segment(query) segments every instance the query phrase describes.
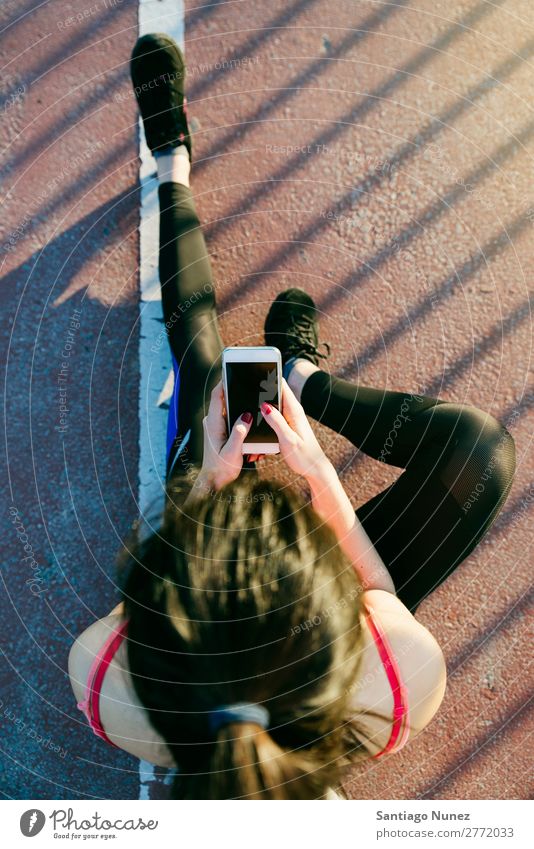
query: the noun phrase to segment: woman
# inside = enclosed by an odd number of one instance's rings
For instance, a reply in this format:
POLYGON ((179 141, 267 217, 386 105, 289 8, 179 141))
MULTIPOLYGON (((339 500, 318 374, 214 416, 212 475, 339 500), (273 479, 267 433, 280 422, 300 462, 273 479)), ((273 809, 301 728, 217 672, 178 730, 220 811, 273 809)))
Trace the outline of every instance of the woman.
POLYGON ((74 692, 96 735, 156 765, 178 768, 172 794, 178 798, 330 798, 344 766, 359 758, 380 757, 398 750, 427 725, 439 707, 445 688, 445 660, 433 636, 412 616, 420 603, 473 549, 496 516, 509 492, 515 465, 513 438, 496 420, 476 408, 412 394, 356 386, 322 371, 316 309, 308 294, 295 288, 277 296, 265 323, 265 342, 281 349, 284 366, 283 414, 264 403, 262 413, 279 437, 281 459, 308 484, 312 499, 256 475, 253 456, 243 465, 242 446, 253 416, 245 410, 227 437, 220 373, 220 348, 210 265, 189 186, 191 147, 184 93, 185 66, 179 49, 167 35, 148 35, 138 40, 132 55, 132 77, 149 146, 157 158, 160 210, 160 274, 163 308, 176 374, 167 443, 167 499, 160 525, 138 533, 119 558, 124 571, 122 604, 82 633, 70 651, 69 670, 74 692), (354 512, 336 473, 313 434, 307 414, 345 437, 368 455, 404 470, 396 482, 354 512))

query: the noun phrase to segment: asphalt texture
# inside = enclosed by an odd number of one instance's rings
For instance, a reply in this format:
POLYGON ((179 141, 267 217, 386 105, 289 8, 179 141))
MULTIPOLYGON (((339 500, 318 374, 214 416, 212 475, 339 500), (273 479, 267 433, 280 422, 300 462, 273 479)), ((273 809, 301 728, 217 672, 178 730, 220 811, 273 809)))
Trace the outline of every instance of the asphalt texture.
MULTIPOLYGON (((189 109, 194 131, 192 184, 213 264, 224 341, 228 344, 260 344, 264 316, 275 293, 294 284, 308 289, 322 312, 322 337, 332 344, 331 371, 366 385, 427 394, 480 407, 506 424, 517 444, 517 474, 510 496, 491 530, 467 560, 421 607, 417 615, 439 640, 447 659, 449 682, 442 708, 425 732, 395 757, 357 768, 345 785, 352 798, 531 798, 533 789, 530 766, 532 667, 533 408, 531 303, 534 261, 534 187, 532 182, 534 14, 530 0, 407 0, 394 3, 311 0, 238 0, 201 5, 187 0, 185 22, 189 109)), ((128 58, 137 34, 137 4, 127 0, 10 2, 0 6, 2 216, 0 220, 1 334, 6 371, 2 447, 3 540, 0 662, 1 790, 5 798, 138 798, 138 761, 98 741, 74 704, 65 670, 70 643, 83 628, 117 604, 114 556, 136 515, 138 476, 139 197, 137 116, 128 76, 128 58)), ((339 436, 317 429, 356 507, 395 479, 398 471, 363 456, 339 436)))

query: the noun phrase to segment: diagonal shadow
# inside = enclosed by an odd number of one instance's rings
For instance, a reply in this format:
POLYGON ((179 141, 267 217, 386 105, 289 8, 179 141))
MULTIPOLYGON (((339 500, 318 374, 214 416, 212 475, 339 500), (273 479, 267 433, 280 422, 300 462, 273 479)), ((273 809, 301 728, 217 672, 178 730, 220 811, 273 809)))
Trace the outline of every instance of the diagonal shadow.
POLYGON ((212 2, 192 8, 192 10, 184 9, 185 21, 185 30, 192 30, 196 25, 205 21, 214 10, 218 10, 219 7, 228 5, 228 0, 212 0, 212 2))
MULTIPOLYGON (((94 105, 102 105, 102 94, 96 90, 82 101, 76 104, 56 127, 57 141, 61 137, 62 131, 71 128, 80 114, 85 113, 94 105)), ((36 151, 40 151, 45 143, 50 143, 50 138, 48 132, 44 132, 39 135, 32 135, 31 141, 16 154, 14 158, 3 166, 12 169, 20 168, 26 161, 30 155, 35 158, 36 151)), ((130 87, 129 67, 128 65, 106 79, 106 87, 108 91, 108 100, 110 92, 125 82, 130 87)), ((280 22, 276 19, 273 25, 283 25, 284 20, 289 20, 292 15, 288 15, 291 10, 287 10, 279 16, 280 22)), ((88 37, 88 32, 85 30, 78 35, 77 44, 73 41, 68 47, 77 46, 88 37)), ((294 9, 299 12, 301 7, 305 7, 310 0, 302 0, 294 9)), ((51 64, 52 60, 47 57, 46 66, 51 64)), ((83 120, 89 119, 93 115, 86 115, 83 120)), ((44 61, 40 67, 41 71, 45 66, 44 61)), ((263 40, 258 37, 258 44, 263 40)), ((56 57, 60 50, 56 51, 56 57)), ((191 93, 188 98, 191 100, 191 93)), ((254 40, 250 42, 251 46, 254 40)))
MULTIPOLYGON (((279 92, 274 100, 263 104, 245 121, 245 130, 242 125, 235 126, 223 138, 222 145, 227 149, 247 131, 248 127, 266 118, 269 114, 278 112, 283 104, 289 99, 315 75, 326 62, 326 68, 330 60, 339 58, 345 52, 359 43, 395 12, 399 11, 401 6, 405 6, 408 0, 400 0, 393 6, 383 6, 363 20, 361 25, 357 29, 351 30, 338 46, 333 46, 331 51, 327 57, 311 61, 295 78, 290 81, 290 85, 279 92)), ((284 12, 271 24, 267 30, 263 30, 240 49, 241 57, 258 49, 262 42, 268 41, 271 34, 271 30, 283 27, 288 22, 283 20, 287 16, 284 12), (242 52, 247 49, 247 53, 242 52)), ((201 82, 190 90, 190 99, 199 99, 211 82, 210 78, 201 82)), ((208 159, 221 149, 221 145, 217 142, 207 153, 203 159, 208 159)), ((296 11, 309 6, 309 2, 304 0, 295 7, 296 11)), ((235 53, 231 58, 238 59, 235 53)))
POLYGON ((524 146, 534 137, 534 120, 529 122, 513 138, 499 146, 496 151, 483 162, 468 173, 461 183, 456 184, 443 195, 427 206, 417 220, 410 223, 396 235, 368 261, 362 264, 356 273, 349 274, 341 284, 321 301, 320 308, 325 312, 335 304, 343 295, 343 291, 354 288, 376 272, 381 266, 395 255, 401 248, 405 247, 419 235, 423 234, 426 227, 438 220, 444 214, 463 196, 468 195, 465 186, 476 186, 517 152, 518 148, 524 146))
POLYGON ((477 651, 483 647, 488 640, 496 636, 501 628, 507 627, 514 620, 520 618, 531 609, 532 602, 534 601, 533 590, 531 590, 515 600, 506 611, 495 614, 490 621, 484 623, 483 631, 479 633, 459 650, 454 656, 447 661, 449 677, 459 673, 464 663, 472 657, 477 651))
POLYGON ((475 743, 470 744, 470 748, 464 751, 462 755, 458 756, 451 766, 445 767, 447 773, 429 780, 429 786, 418 798, 424 799, 443 798, 443 787, 448 785, 458 773, 462 772, 476 760, 480 758, 489 748, 497 743, 501 734, 508 734, 513 729, 520 727, 528 712, 532 701, 532 696, 525 695, 515 700, 506 713, 504 717, 500 718, 498 727, 478 735, 475 743), (437 788, 440 788, 440 795, 436 797, 437 788))
POLYGON ((44 248, 36 250, 33 254, 3 276, 0 282, 0 314, 5 325, 11 317, 10 306, 14 299, 17 304, 23 295, 20 290, 21 280, 26 284, 39 265, 40 275, 58 283, 57 272, 53 266, 61 266, 61 282, 64 291, 89 259, 100 251, 103 243, 109 245, 121 238, 135 226, 132 217, 138 215, 137 199, 130 186, 77 221, 48 242, 44 248), (63 258, 71 253, 73 245, 83 239, 78 250, 70 256, 69 260, 66 264, 63 258), (82 238, 89 232, 92 234, 91 239, 82 238), (130 206, 125 207, 124 202, 130 206))
MULTIPOLYGON (((523 505, 530 503, 531 507, 527 507, 523 512, 523 514, 534 508, 531 492, 534 486, 531 483, 519 494, 514 499, 512 503, 508 501, 506 510, 501 511, 493 523, 491 531, 497 533, 501 533, 509 527, 517 516, 523 505), (530 502, 527 500, 530 496, 530 502)), ((534 401, 529 398, 528 409, 534 407, 534 401)))
MULTIPOLYGON (((19 2, 17 2, 15 13, 9 19, 7 15, 5 21, 0 24, 0 37, 5 32, 10 29, 9 38, 13 40, 15 28, 21 26, 27 16, 36 11, 35 0, 29 0, 23 5, 19 2)), ((40 4, 42 6, 46 5, 47 0, 43 0, 40 4)), ((2 8, 0 4, 0 12, 2 8)))
MULTIPOLYGON (((56 138, 51 140, 49 130, 44 130, 40 133, 30 133, 31 137, 13 156, 11 160, 6 159, 0 167, 0 174, 5 179, 7 174, 12 170, 21 169, 30 158, 32 164, 43 152, 62 139, 65 134, 76 128, 99 112, 102 107, 102 93, 95 89, 83 99, 79 99, 55 126, 56 138), (94 112, 88 112, 93 105, 101 106, 94 112)), ((111 91, 129 79, 127 69, 121 69, 120 71, 110 76, 110 80, 106 79, 106 88, 111 91)), ((3 153, 8 153, 9 147, 18 142, 16 138, 3 153)), ((21 131, 18 138, 29 129, 28 125, 21 131)))
MULTIPOLYGON (((361 352, 354 357, 343 369, 345 375, 368 364, 390 346, 404 335, 407 327, 429 315, 435 307, 438 299, 442 302, 452 296, 463 284, 472 275, 509 246, 512 242, 530 223, 527 217, 522 215, 517 217, 507 229, 494 238, 489 240, 480 250, 466 260, 459 269, 451 273, 438 289, 433 290, 430 297, 421 299, 402 316, 386 331, 382 333, 361 352)), ((511 333, 521 323, 532 315, 532 306, 529 297, 506 317, 495 324, 478 344, 477 356, 486 354, 504 335, 511 333)), ((442 390, 447 381, 451 381, 473 364, 475 354, 471 351, 459 356, 456 361, 424 388, 425 394, 436 395, 442 390)))
MULTIPOLYGON (((534 136, 534 120, 525 125, 515 137, 502 144, 492 155, 466 175, 462 182, 453 186, 447 193, 428 205, 417 220, 410 223, 396 235, 368 261, 363 261, 357 272, 348 274, 343 281, 333 288, 317 303, 320 310, 326 314, 331 307, 344 296, 346 292, 360 284, 373 274, 402 248, 406 247, 432 223, 439 219, 466 192, 465 185, 476 186, 492 173, 495 167, 501 166, 534 136)), ((275 258, 270 260, 268 269, 252 270, 247 277, 264 273, 270 273, 297 248, 310 239, 324 224, 324 218, 318 222, 314 222, 293 241, 279 250, 275 258)), ((229 303, 235 296, 235 289, 225 298, 229 303)), ((250 288, 245 281, 238 285, 242 288, 250 288)), ((336 213, 342 208, 343 201, 335 207, 336 213)), ((220 302, 223 309, 226 305, 224 299, 220 302)))
MULTIPOLYGON (((513 241, 530 223, 525 215, 519 215, 511 225, 495 237, 490 239, 461 265, 459 269, 452 272, 438 288, 434 289, 429 297, 423 298, 413 306, 388 329, 367 346, 348 363, 346 367, 349 371, 357 366, 368 363, 401 337, 408 326, 428 316, 435 307, 437 302, 442 302, 449 298, 477 271, 507 248, 513 241)), ((521 322, 531 314, 530 297, 502 321, 496 324, 493 329, 480 343, 479 352, 486 352, 500 336, 510 332, 517 323, 521 322)), ((447 371, 448 377, 458 376, 472 360, 472 352, 459 357, 447 371)), ((442 385, 439 376, 426 389, 426 395, 436 392, 442 385)))
MULTIPOLYGON (((462 20, 457 22, 431 44, 421 49, 416 56, 395 72, 392 77, 366 96, 364 101, 353 108, 327 129, 323 129, 310 143, 318 145, 329 143, 341 133, 344 126, 361 122, 365 115, 374 108, 376 100, 384 99, 409 76, 428 63, 435 53, 445 48, 469 26, 488 14, 490 7, 487 3, 483 2, 470 11, 462 20)), ((254 207, 258 199, 265 197, 274 191, 278 182, 285 180, 296 170, 302 157, 298 154, 288 158, 286 163, 277 171, 275 175, 248 194, 246 198, 239 202, 239 209, 231 211, 223 218, 208 226, 207 230, 210 237, 226 227, 229 218, 242 215, 254 207)), ((354 196, 360 189, 356 188, 346 193, 340 204, 340 208, 344 208, 346 204, 354 202, 354 196)), ((435 126, 434 134, 443 128, 443 119, 436 118, 429 126, 435 126)), ((415 142, 409 142, 405 146, 413 156, 421 134, 419 134, 415 142)), ((366 178, 365 184, 372 180, 373 184, 385 178, 375 173, 372 178, 366 178)), ((488 90, 488 85, 485 81, 475 88, 480 89, 480 95, 488 90)), ((311 234, 325 224, 318 221, 311 229, 311 234)), ((470 102, 476 96, 473 90, 467 96, 470 102)), ((197 169, 208 159, 197 162, 197 169)), ((216 151, 221 151, 218 143, 216 151)))
MULTIPOLYGON (((97 160, 90 170, 86 171, 79 177, 75 177, 67 187, 60 182, 57 187, 57 193, 40 205, 33 208, 33 217, 38 219, 46 214, 47 218, 55 213, 60 206, 66 205, 78 198, 68 213, 73 214, 75 207, 89 192, 90 188, 94 189, 99 185, 108 181, 110 171, 115 163, 119 160, 130 147, 130 140, 128 139, 110 149, 107 155, 97 160)), ((10 231, 15 232, 17 227, 13 226, 10 231)))
POLYGON ((534 390, 530 387, 518 402, 511 404, 499 414, 502 422, 505 424, 511 421, 513 414, 518 413, 520 415, 534 407, 534 390))
MULTIPOLYGON (((350 442, 343 452, 341 457, 336 463, 336 470, 342 480, 346 474, 354 474, 362 464, 370 459, 354 445, 350 442)), ((488 412, 495 416, 498 420, 506 426, 511 422, 512 413, 518 416, 514 421, 514 427, 521 416, 534 407, 534 393, 529 393, 518 403, 514 403, 501 412, 489 409, 488 412)), ((514 517, 517 507, 513 507, 506 511, 500 511, 486 534, 497 534, 508 526, 514 517)), ((524 501, 525 495, 519 498, 519 503, 524 501)))
MULTIPOLYGON (((484 0, 465 15, 463 19, 455 23, 447 30, 430 44, 424 47, 401 68, 397 69, 391 77, 372 91, 365 94, 365 99, 327 129, 322 131, 310 144, 326 144, 338 136, 341 131, 338 125, 361 123, 362 119, 375 107, 375 101, 387 98, 408 77, 412 76, 431 60, 436 52, 443 52, 452 42, 457 37, 488 14, 492 10, 503 4, 504 0, 498 0, 490 6, 484 0)), ((286 179, 284 175, 298 167, 299 156, 293 156, 273 179, 286 179)), ((219 136, 218 141, 197 165, 197 169, 219 153, 221 149, 221 142, 219 136)), ((252 118, 251 121, 242 121, 236 131, 240 139, 245 132, 248 124, 255 126, 252 118)), ((229 147, 230 139, 225 137, 222 142, 225 149, 229 147)), ((274 99, 274 106, 278 109, 278 99, 274 99)), ((264 113, 262 109, 258 117, 263 118, 264 113)), ((219 134, 222 128, 218 128, 219 134)))
MULTIPOLYGON (((483 624, 483 631, 476 634, 470 641, 465 644, 452 656, 447 658, 447 664, 449 678, 458 673, 465 662, 485 644, 487 640, 495 636, 502 627, 506 627, 514 620, 520 618, 529 610, 534 599, 534 588, 520 595, 510 603, 505 611, 499 611, 483 624)), ((518 508, 521 504, 525 503, 526 497, 530 492, 531 487, 526 487, 514 500, 512 504, 508 504, 506 511, 502 511, 493 524, 487 534, 497 534, 509 526, 517 514, 518 508)))
MULTIPOLYGON (((122 6, 118 4, 114 6, 109 6, 107 12, 100 16, 95 17, 87 26, 80 28, 78 32, 68 31, 68 46, 63 42, 57 49, 46 53, 45 57, 33 68, 26 68, 21 80, 29 89, 41 77, 46 73, 56 69, 65 62, 73 58, 77 51, 78 47, 95 35, 98 36, 103 28, 118 14, 126 12, 126 4, 122 6), (70 52, 68 56, 64 55, 67 48, 70 52)), ((114 37, 119 33, 112 33, 103 40, 114 37)), ((86 48, 91 48, 92 44, 87 44, 86 48)))
MULTIPOLYGON (((492 329, 477 346, 476 357, 480 359, 505 336, 512 333, 518 325, 527 319, 532 317, 532 306, 530 297, 500 322, 496 323, 492 329)), ((453 365, 445 369, 444 374, 435 379, 428 387, 430 394, 436 394, 443 385, 456 379, 473 364, 474 360, 473 352, 468 352, 458 357, 453 365)))
MULTIPOLYGON (((126 12, 126 6, 115 5, 109 7, 107 12, 93 21, 86 28, 82 28, 74 35, 69 31, 68 47, 63 43, 56 50, 49 53, 32 69, 28 69, 25 76, 20 79, 28 89, 45 73, 55 70, 66 61, 73 59, 79 47, 109 23, 111 19, 119 12, 126 12), (64 56, 66 49, 70 51, 68 56, 64 56)), ((102 93, 95 90, 91 95, 84 100, 78 100, 76 106, 72 108, 57 126, 57 134, 59 138, 62 128, 72 127, 75 119, 96 103, 102 104, 102 93)), ((30 141, 10 162, 6 161, 1 167, 18 168, 25 162, 29 155, 35 156, 36 151, 41 150, 43 144, 50 141, 49 132, 44 132, 39 135, 33 135, 30 141)), ((111 90, 128 78, 128 69, 121 69, 106 85, 107 89, 111 90)), ((1 154, 6 154, 13 143, 16 143, 16 138, 1 154)), ((103 40, 115 37, 119 33, 112 33, 103 40)), ((90 49, 93 44, 89 43, 85 49, 90 49)), ((26 127, 20 133, 25 133, 26 127)), ((84 119, 91 117, 86 115, 84 119)))
MULTIPOLYGON (((496 323, 491 331, 479 345, 477 353, 485 354, 496 344, 501 340, 504 334, 509 332, 531 314, 530 298, 529 298, 501 322, 496 323)), ((513 403, 501 412, 488 410, 494 415, 506 426, 510 423, 513 415, 521 416, 534 406, 534 394, 533 390, 527 390, 526 394, 518 401, 513 403)), ((366 455, 357 449, 350 443, 348 449, 344 451, 341 458, 336 464, 336 469, 341 478, 348 473, 353 474, 362 463, 367 459, 366 455)), ((458 375, 466 368, 472 364, 473 355, 467 353, 457 358, 455 362, 447 371, 447 379, 458 375)), ((442 374, 436 376, 424 393, 438 396, 445 382, 442 374)), ((505 513, 500 513, 492 525, 492 531, 498 532, 505 513)), ((374 346, 375 350, 366 352, 368 359, 381 350, 382 346, 377 342, 374 346)), ((404 327, 400 324, 397 335, 401 335, 404 327)), ((357 358, 358 366, 365 355, 357 358)), ((489 249, 484 256, 489 256, 489 249)))
MULTIPOLYGON (((298 0, 292 6, 288 6, 263 28, 237 48, 225 61, 229 61, 242 59, 257 50, 272 37, 273 30, 284 28, 303 10, 309 10, 318 0, 298 0)), ((204 95, 211 85, 213 80, 211 75, 192 84, 188 88, 188 100, 190 104, 204 95)), ((191 26, 191 21, 186 18, 186 29, 191 26)), ((407 0, 401 0, 404 4, 407 0)))
MULTIPOLYGON (((348 210, 354 211, 354 202, 358 195, 367 194, 387 180, 391 170, 405 164, 416 156, 422 144, 427 144, 455 119, 487 92, 489 87, 487 78, 474 87, 460 100, 439 116, 433 119, 427 127, 406 143, 387 161, 384 169, 367 176, 356 186, 345 193, 335 206, 335 213, 342 213, 348 210)), ((387 244, 354 275, 348 275, 341 286, 347 289, 352 287, 368 276, 402 246, 410 242, 421 229, 421 225, 410 224, 387 244)), ((467 177, 463 184, 475 183, 489 174, 494 166, 502 163, 515 152, 519 144, 530 140, 534 131, 534 122, 529 122, 517 136, 501 145, 492 157, 474 169, 467 177)), ((304 242, 309 241, 327 225, 327 219, 319 218, 307 227, 290 242, 278 250, 265 266, 253 273, 271 271, 287 260, 304 242)), ((425 210, 420 220, 427 224, 444 213, 444 205, 455 201, 466 189, 461 185, 457 185, 425 210)), ((508 75, 528 56, 534 52, 534 38, 523 49, 519 57, 515 56, 499 65, 491 79, 492 85, 497 85, 508 75)), ((342 288, 338 288, 322 302, 321 307, 324 311, 342 296, 342 288)), ((245 285, 240 283, 228 297, 228 301, 238 296, 245 285)), ((208 228, 210 236, 222 225, 220 220, 208 228)), ((272 189, 269 181, 260 195, 268 194, 272 189)), ((222 308, 229 305, 221 302, 222 308)), ((231 214, 222 220, 227 221, 231 214)), ((278 174, 274 179, 280 179, 278 174)))

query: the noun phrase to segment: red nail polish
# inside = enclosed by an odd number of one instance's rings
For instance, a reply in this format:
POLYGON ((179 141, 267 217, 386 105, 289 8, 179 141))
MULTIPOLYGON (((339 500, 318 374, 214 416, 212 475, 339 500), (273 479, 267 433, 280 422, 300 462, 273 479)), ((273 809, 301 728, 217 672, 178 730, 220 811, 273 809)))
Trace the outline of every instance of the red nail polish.
POLYGON ((249 424, 253 421, 253 416, 251 412, 246 412, 242 414, 242 419, 245 423, 249 424))
POLYGON ((262 412, 266 414, 270 414, 272 410, 272 406, 266 402, 264 402, 261 406, 262 412))

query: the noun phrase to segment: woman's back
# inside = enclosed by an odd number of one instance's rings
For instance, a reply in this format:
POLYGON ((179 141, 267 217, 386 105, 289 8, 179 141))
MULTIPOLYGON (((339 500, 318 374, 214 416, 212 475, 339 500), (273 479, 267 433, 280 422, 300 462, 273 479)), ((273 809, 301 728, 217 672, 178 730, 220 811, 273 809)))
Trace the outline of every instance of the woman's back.
MULTIPOLYGON (((361 756, 376 756, 383 752, 398 751, 406 741, 425 727, 437 710, 444 694, 446 677, 444 660, 441 650, 429 631, 415 619, 394 595, 379 590, 362 593, 360 618, 362 623, 359 668, 350 689, 349 708, 350 730, 362 747, 361 756), (405 712, 394 711, 401 702, 404 706, 405 712), (395 687, 395 676, 398 682, 398 693, 395 687)), ((105 672, 98 697, 101 724, 109 740, 117 746, 144 760, 165 767, 172 767, 176 765, 164 738, 154 729, 135 691, 128 665, 127 643, 121 639, 105 672)), ((106 642, 120 631, 126 620, 119 610, 96 622, 82 633, 74 645, 69 658, 69 671, 74 692, 79 703, 85 701, 92 663, 106 642)), ((295 633, 300 629, 318 627, 318 621, 305 622, 292 627, 295 633)), ((336 616, 336 609, 325 610, 324 616, 336 616)), ((357 599, 349 599, 347 603, 357 604, 357 599)))

